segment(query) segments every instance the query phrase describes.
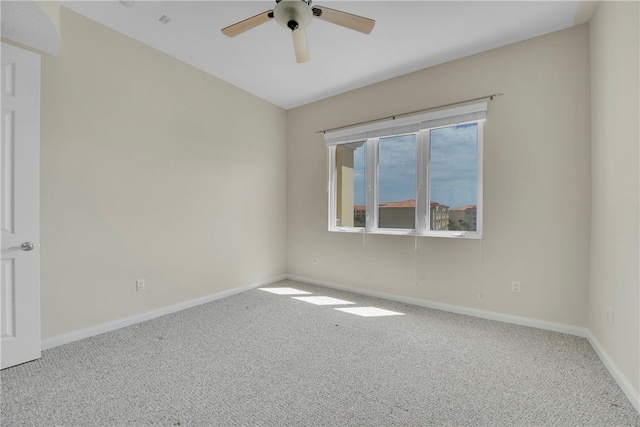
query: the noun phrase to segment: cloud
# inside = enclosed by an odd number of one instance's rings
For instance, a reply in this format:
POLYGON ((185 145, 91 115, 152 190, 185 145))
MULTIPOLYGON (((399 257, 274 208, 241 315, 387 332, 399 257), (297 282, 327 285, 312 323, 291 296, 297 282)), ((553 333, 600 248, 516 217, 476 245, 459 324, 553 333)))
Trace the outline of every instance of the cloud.
POLYGON ((416 163, 416 135, 406 135, 403 136, 380 139, 378 147, 378 176, 379 202, 399 201, 411 199, 415 199, 416 163))
MULTIPOLYGON (((430 175, 430 188, 431 200, 453 207, 477 204, 477 124, 472 123, 431 130, 430 175)), ((378 169, 379 203, 416 199, 415 187, 416 175, 416 135, 405 135, 396 137, 381 138, 378 146, 379 162, 378 169)), ((366 150, 364 144, 354 151, 354 204, 365 205, 366 182, 365 165, 366 150)))
POLYGON ((453 207, 477 204, 477 124, 468 124, 438 129, 431 131, 430 187, 431 200, 453 207))

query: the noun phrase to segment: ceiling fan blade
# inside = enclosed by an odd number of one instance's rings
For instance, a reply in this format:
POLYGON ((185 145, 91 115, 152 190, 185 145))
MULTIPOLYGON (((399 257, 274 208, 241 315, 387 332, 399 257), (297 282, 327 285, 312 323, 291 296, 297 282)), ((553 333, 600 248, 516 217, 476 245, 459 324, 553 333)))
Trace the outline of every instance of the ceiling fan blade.
POLYGON ((269 10, 244 20, 222 29, 221 32, 230 37, 236 36, 244 32, 268 21, 273 18, 273 10, 269 10))
POLYGON ((338 25, 357 31, 368 34, 372 31, 375 24, 375 20, 356 15, 351 14, 321 6, 313 6, 312 8, 313 14, 316 18, 338 25))
POLYGON ((292 31, 293 35, 294 46, 296 58, 297 63, 302 63, 306 62, 310 60, 310 53, 308 47, 306 33, 303 27, 292 31))

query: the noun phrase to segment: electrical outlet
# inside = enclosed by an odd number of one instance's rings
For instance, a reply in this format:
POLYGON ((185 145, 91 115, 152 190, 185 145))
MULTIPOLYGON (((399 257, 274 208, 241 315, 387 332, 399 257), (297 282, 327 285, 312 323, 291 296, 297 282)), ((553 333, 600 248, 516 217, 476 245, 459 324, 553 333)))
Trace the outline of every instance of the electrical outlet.
POLYGON ((139 292, 144 291, 145 289, 145 280, 143 279, 140 279, 136 280, 136 291, 139 292))
POLYGON ((511 286, 512 292, 516 293, 520 293, 521 289, 521 283, 518 281, 512 281, 512 288, 511 286))
POLYGON ((320 263, 320 259, 316 257, 317 258, 313 258, 312 261, 312 263, 315 265, 319 265, 320 263))

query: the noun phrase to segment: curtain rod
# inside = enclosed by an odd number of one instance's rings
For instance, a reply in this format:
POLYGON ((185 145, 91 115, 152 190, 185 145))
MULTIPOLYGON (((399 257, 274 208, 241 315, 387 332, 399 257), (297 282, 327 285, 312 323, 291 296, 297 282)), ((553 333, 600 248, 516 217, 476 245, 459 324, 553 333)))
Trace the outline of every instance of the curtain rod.
POLYGON ((399 114, 366 121, 355 123, 348 125, 332 128, 318 131, 315 133, 320 133, 324 134, 328 132, 345 129, 353 127, 377 122, 387 120, 394 120, 403 117, 417 114, 448 107, 450 107, 468 103, 487 99, 492 100, 496 97, 504 95, 503 93, 497 92, 493 94, 458 102, 446 104, 438 106, 420 110, 399 114))

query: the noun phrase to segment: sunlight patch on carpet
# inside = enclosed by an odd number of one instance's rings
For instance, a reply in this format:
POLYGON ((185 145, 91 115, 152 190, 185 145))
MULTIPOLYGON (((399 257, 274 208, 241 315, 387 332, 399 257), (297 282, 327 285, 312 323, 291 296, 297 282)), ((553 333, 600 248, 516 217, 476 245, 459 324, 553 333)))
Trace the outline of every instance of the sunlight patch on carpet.
POLYGON ((306 302, 317 305, 342 305, 353 304, 355 303, 335 298, 324 296, 313 296, 311 297, 291 297, 294 299, 306 302))
POLYGON ((289 287, 281 287, 279 288, 257 288, 260 290, 266 291, 272 293, 280 295, 300 295, 311 294, 311 292, 304 291, 289 287))
POLYGON ((401 313, 374 307, 354 307, 352 308, 338 308, 334 309, 337 310, 356 315, 364 317, 374 317, 385 316, 400 315, 404 315, 404 313, 401 313))

